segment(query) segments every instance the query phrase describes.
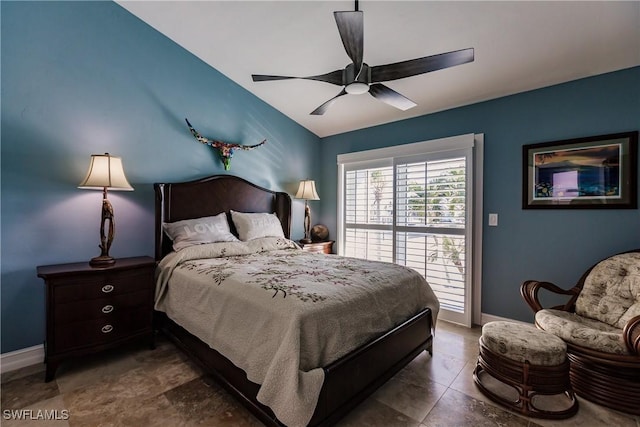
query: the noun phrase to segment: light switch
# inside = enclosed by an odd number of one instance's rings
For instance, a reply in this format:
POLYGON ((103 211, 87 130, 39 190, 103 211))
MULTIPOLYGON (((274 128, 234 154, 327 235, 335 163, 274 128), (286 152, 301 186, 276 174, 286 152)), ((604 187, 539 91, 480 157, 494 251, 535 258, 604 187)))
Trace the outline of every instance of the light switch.
POLYGON ((491 213, 489 214, 488 225, 491 226, 497 226, 498 224, 498 214, 496 213, 491 213))

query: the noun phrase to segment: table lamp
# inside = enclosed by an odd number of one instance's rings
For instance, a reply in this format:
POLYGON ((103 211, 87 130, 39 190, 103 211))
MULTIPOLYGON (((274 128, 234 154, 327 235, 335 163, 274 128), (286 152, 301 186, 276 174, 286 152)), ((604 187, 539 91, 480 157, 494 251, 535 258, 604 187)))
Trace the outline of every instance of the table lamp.
POLYGON ((103 267, 115 264, 115 259, 109 255, 109 250, 115 234, 115 225, 113 208, 107 197, 107 190, 124 191, 133 191, 133 189, 127 180, 124 173, 121 158, 112 156, 107 153, 103 154, 95 154, 91 155, 90 165, 86 176, 77 188, 85 189, 102 190, 103 194, 102 212, 101 219, 100 234, 101 242, 99 246, 101 250, 101 254, 91 259, 89 265, 96 267, 103 267), (105 234, 105 226, 108 221, 108 232, 105 234))
POLYGON ((313 241, 310 237, 310 226, 311 220, 310 209, 308 204, 308 200, 320 200, 320 199, 316 191, 315 184, 315 180, 302 180, 300 182, 298 190, 295 198, 305 200, 305 214, 304 225, 305 235, 303 239, 301 239, 301 243, 310 243, 313 241))

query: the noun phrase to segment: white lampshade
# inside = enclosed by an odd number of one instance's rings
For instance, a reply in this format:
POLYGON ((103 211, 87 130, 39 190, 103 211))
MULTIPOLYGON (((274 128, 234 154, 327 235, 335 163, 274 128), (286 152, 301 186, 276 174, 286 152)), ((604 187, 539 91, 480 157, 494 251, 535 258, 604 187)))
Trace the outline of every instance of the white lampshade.
POLYGON ((299 185, 299 187, 295 198, 299 199, 312 200, 320 200, 320 199, 316 191, 315 184, 315 180, 302 180, 299 185))
POLYGON ((110 190, 127 191, 133 191, 132 187, 127 180, 123 168, 121 158, 111 156, 107 153, 103 154, 95 154, 91 155, 91 162, 86 176, 77 188, 102 190, 106 188, 110 190))

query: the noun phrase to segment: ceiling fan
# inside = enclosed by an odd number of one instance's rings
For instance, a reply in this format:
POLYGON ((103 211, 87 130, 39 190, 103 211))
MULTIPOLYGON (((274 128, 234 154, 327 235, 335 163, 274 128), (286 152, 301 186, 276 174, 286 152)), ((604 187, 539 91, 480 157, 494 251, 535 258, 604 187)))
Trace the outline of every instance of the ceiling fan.
POLYGON ((263 75, 252 74, 253 82, 293 79, 315 80, 329 83, 343 87, 339 94, 324 103, 309 114, 314 115, 322 115, 340 97, 347 94, 362 94, 367 92, 375 98, 387 104, 404 111, 418 105, 409 99, 381 83, 413 76, 446 68, 474 61, 474 48, 469 48, 390 64, 375 66, 370 66, 363 62, 363 12, 358 10, 358 0, 355 0, 355 11, 335 11, 334 15, 343 44, 347 54, 353 62, 343 69, 319 75, 303 77, 263 75))

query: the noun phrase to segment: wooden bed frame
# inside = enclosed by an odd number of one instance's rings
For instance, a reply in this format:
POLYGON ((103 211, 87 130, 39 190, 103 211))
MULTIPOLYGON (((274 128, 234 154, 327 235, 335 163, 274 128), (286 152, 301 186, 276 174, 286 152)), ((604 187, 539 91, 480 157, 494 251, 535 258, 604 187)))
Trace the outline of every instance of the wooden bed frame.
MULTIPOLYGON (((331 426, 423 351, 427 350, 432 355, 432 319, 430 309, 425 309, 400 325, 325 367, 325 379, 310 426, 331 426)), ((241 178, 229 175, 215 175, 198 180, 179 183, 154 183, 156 212, 155 223, 155 256, 158 261, 172 250, 172 243, 163 231, 162 223, 227 213, 231 230, 237 235, 229 215, 230 210, 242 212, 274 212, 280 220, 285 236, 290 238, 291 218, 291 197, 283 192, 275 192, 255 185, 241 178)), ((164 313, 156 312, 156 327, 167 335, 176 345, 187 353, 241 402, 259 419, 268 426, 282 426, 270 408, 255 400, 260 385, 249 381, 244 371, 238 368, 229 360, 168 318, 164 313)))

